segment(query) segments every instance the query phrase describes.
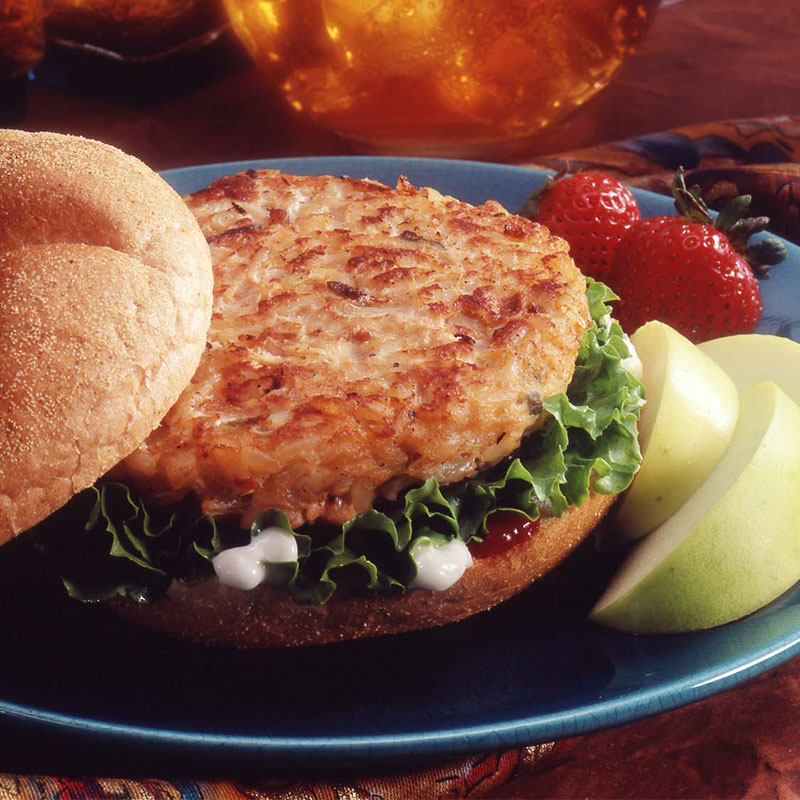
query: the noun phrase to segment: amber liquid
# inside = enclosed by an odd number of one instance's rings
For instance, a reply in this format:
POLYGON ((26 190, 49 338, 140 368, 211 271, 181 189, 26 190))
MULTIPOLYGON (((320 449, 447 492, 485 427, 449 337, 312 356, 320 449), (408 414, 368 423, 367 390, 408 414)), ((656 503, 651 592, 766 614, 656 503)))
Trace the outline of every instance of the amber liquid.
POLYGON ((343 135, 385 151, 469 153, 481 150, 483 145, 527 138, 603 88, 647 29, 658 0, 225 0, 234 29, 259 63, 266 67, 293 107, 343 135))

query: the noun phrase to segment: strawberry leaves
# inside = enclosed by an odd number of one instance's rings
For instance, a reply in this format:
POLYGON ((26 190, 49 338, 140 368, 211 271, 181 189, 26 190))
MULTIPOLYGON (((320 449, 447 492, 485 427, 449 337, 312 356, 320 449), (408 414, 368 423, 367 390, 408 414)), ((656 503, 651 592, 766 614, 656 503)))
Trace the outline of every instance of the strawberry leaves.
POLYGON ((720 211, 715 220, 701 195, 699 186, 686 187, 683 167, 677 170, 673 183, 672 190, 677 213, 688 220, 713 227, 725 235, 735 250, 743 255, 758 278, 767 278, 769 267, 778 264, 787 257, 788 252, 785 246, 780 240, 773 238, 764 239, 749 245, 751 235, 767 230, 770 220, 767 216, 747 217, 753 198, 749 195, 741 195, 734 198, 720 211))
POLYGON ((783 260, 788 253, 782 242, 773 238, 761 238, 751 244, 750 237, 767 229, 770 220, 764 216, 748 217, 752 198, 746 195, 732 199, 715 218, 701 196, 699 186, 686 187, 683 169, 678 169, 672 188, 677 216, 659 216, 643 220, 631 228, 618 247, 608 282, 622 298, 619 319, 631 332, 654 318, 667 323, 695 342, 727 335, 753 332, 763 311, 757 278, 767 278, 768 268, 783 260))

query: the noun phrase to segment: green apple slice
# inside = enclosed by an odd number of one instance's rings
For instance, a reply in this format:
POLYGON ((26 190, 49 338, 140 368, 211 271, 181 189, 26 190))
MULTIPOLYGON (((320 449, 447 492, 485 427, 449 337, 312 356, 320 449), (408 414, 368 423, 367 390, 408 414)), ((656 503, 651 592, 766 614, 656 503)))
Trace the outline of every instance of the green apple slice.
POLYGON ((800 344, 791 340, 777 336, 759 334, 744 334, 720 338, 702 343, 698 347, 727 372, 740 392, 763 380, 772 380, 797 403, 800 404, 800 344))
POLYGON ((761 382, 743 393, 740 417, 731 444, 708 479, 682 507, 633 550, 591 612, 590 618, 617 629, 637 633, 668 633, 704 629, 738 619, 769 603, 800 579, 800 409, 774 382, 761 382))
POLYGON ((646 324, 634 333, 631 340, 642 362, 646 401, 640 422, 640 441, 643 457, 641 467, 632 485, 620 503, 615 520, 615 532, 621 539, 635 539, 651 531, 677 510, 709 475, 731 440, 739 411, 739 397, 734 383, 724 370, 686 338, 664 323, 654 321, 646 324))

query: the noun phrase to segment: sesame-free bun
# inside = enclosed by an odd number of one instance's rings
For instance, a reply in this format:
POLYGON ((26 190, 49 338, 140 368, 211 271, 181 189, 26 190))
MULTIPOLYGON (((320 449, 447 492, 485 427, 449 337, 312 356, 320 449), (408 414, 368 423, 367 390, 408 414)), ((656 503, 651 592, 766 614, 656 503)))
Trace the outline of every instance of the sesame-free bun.
POLYGON ((137 447, 157 424, 190 380, 201 355, 210 318, 213 282, 209 249, 198 225, 178 195, 156 174, 138 160, 106 144, 66 135, 0 130, 0 338, 0 544, 46 517, 137 447))
POLYGON ((617 497, 593 493, 582 506, 569 508, 561 517, 544 519, 533 537, 496 556, 476 560, 459 581, 445 591, 413 590, 404 592, 361 595, 336 594, 323 606, 298 606, 285 589, 261 585, 252 591, 242 591, 222 584, 213 576, 194 583, 173 580, 166 595, 150 604, 127 600, 114 601, 115 610, 136 623, 207 644, 219 644, 243 648, 303 646, 404 632, 448 624, 488 609, 520 592, 563 560, 596 526, 617 497))

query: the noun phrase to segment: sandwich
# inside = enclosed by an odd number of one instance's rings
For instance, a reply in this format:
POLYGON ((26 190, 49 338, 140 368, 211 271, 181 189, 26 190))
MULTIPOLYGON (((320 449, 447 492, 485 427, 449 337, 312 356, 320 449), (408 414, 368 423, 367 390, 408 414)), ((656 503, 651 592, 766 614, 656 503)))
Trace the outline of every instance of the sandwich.
POLYGON ((60 574, 70 595, 83 601, 109 601, 117 612, 136 622, 202 642, 243 647, 300 646, 401 632, 454 622, 503 602, 557 564, 588 535, 630 482, 639 465, 637 426, 643 388, 629 369, 630 344, 610 312, 611 291, 581 276, 569 257, 567 245, 540 225, 510 214, 493 201, 474 207, 400 179, 394 189, 369 180, 252 170, 222 179, 185 199, 210 247, 214 273, 213 311, 199 363, 167 414, 91 488, 78 494, 60 514, 85 521, 65 532, 64 516, 53 515, 31 533, 36 548, 60 574))

